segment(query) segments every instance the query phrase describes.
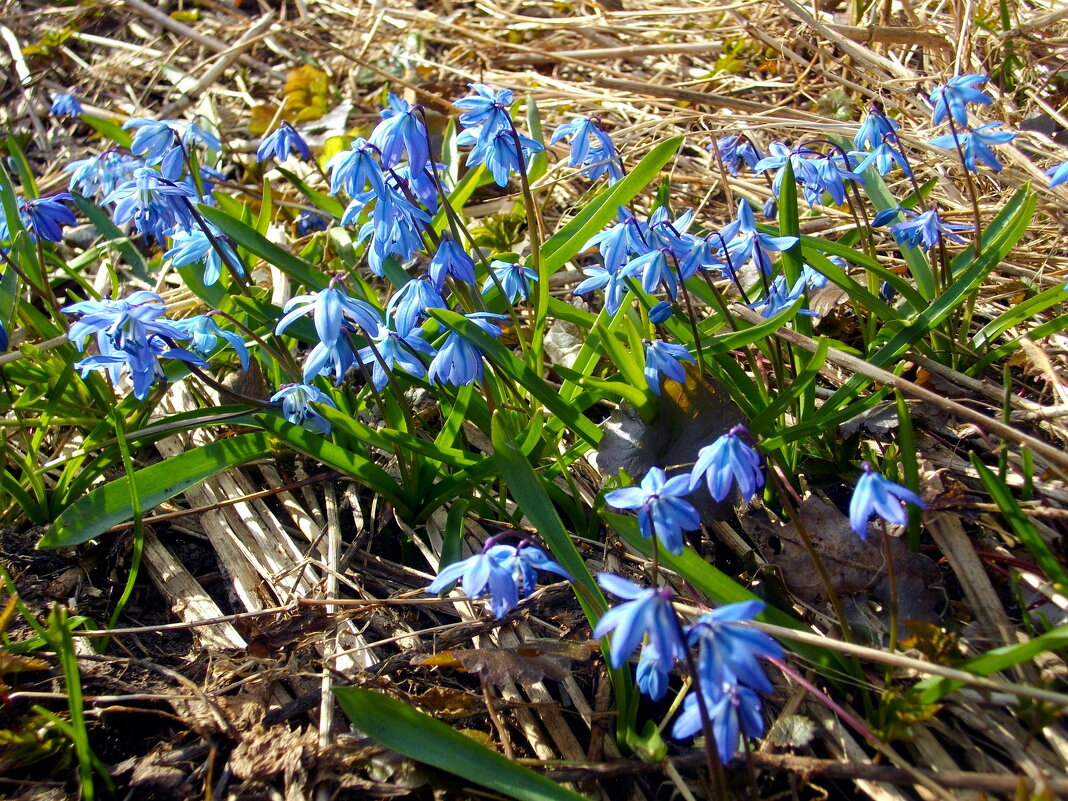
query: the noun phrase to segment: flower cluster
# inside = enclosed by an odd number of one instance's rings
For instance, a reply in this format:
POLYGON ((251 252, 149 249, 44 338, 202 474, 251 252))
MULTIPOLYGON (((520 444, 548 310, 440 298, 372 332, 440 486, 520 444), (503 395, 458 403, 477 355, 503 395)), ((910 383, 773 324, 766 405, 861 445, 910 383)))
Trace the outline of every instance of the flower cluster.
POLYGON ((782 658, 782 649, 770 636, 748 625, 765 607, 761 601, 750 601, 730 604, 706 614, 684 628, 673 609, 671 591, 665 587, 644 589, 617 575, 602 573, 597 578, 602 588, 625 601, 606 612, 594 628, 594 638, 611 634, 609 657, 613 668, 620 668, 640 644, 641 650, 637 667, 637 684, 640 691, 657 701, 665 695, 675 662, 686 659, 686 648, 696 648, 696 686, 686 698, 671 734, 681 740, 701 731, 702 699, 721 760, 726 763, 732 759, 744 737, 760 737, 764 729, 759 693, 770 693, 773 687, 760 666, 759 659, 782 658))
POLYGON ((716 502, 726 500, 735 481, 743 497, 746 501, 765 485, 759 453, 743 440, 749 434, 744 426, 737 425, 700 451, 691 473, 668 478, 662 469, 654 467, 649 470, 639 486, 610 491, 605 497, 606 503, 618 509, 638 509, 639 530, 644 538, 654 537, 672 554, 681 554, 684 544, 682 532, 700 528, 700 518, 694 506, 682 497, 692 492, 704 481, 716 502))

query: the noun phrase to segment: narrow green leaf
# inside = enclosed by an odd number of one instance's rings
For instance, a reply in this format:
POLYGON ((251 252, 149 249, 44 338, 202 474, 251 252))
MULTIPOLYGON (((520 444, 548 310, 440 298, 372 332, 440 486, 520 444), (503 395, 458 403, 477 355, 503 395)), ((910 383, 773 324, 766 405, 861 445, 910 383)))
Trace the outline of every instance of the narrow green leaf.
POLYGON ((132 141, 132 135, 118 124, 113 121, 85 114, 81 114, 78 118, 105 137, 111 140, 120 147, 128 149, 132 141))
POLYGON ((340 219, 346 206, 334 197, 312 188, 294 173, 282 167, 276 167, 280 173, 310 201, 324 213, 335 219, 340 219))
POLYGON ((334 692, 339 704, 356 728, 389 749, 408 757, 492 790, 506 797, 526 801, 586 801, 583 797, 522 766, 410 706, 381 694, 355 687, 336 687, 334 692))
POLYGON ((110 217, 93 202, 79 195, 73 195, 73 201, 78 210, 92 223, 98 233, 106 239, 110 246, 116 248, 123 258, 123 262, 129 266, 135 276, 146 282, 150 281, 147 265, 138 248, 129 240, 128 236, 113 223, 110 217))
POLYGON ((990 494, 1015 534, 1019 537, 1037 564, 1062 595, 1068 592, 1068 576, 1059 561, 1009 491, 1007 486, 981 461, 976 453, 972 451, 970 458, 986 489, 990 494))
POLYGON ((204 217, 237 244, 281 270, 294 280, 312 290, 322 289, 328 285, 328 279, 311 264, 297 257, 278 245, 266 239, 251 226, 215 208, 202 204, 197 208, 204 217))
POLYGON ((204 480, 225 470, 270 455, 270 449, 266 436, 261 433, 251 433, 217 441, 185 452, 166 460, 137 471, 133 476, 120 478, 94 489, 63 511, 38 544, 39 548, 67 547, 84 542, 133 517, 128 480, 135 480, 140 498, 140 512, 146 512, 204 480))

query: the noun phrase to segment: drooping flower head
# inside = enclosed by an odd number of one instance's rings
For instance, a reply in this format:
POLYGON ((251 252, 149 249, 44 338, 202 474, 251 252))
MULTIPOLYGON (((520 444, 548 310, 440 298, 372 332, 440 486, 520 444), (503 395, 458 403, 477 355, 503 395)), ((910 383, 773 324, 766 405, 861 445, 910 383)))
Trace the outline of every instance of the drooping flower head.
POLYGON ((54 95, 49 114, 54 117, 76 117, 82 113, 82 107, 78 100, 73 94, 63 93, 54 95))
POLYGON ((330 422, 312 407, 311 403, 322 403, 336 408, 336 405, 330 397, 313 385, 303 384, 285 384, 269 399, 273 402, 282 402, 282 416, 289 422, 319 433, 329 434, 331 430, 330 422))
POLYGON ((858 481, 850 503, 850 521, 853 531, 864 540, 867 536, 868 522, 873 514, 877 515, 886 522, 897 525, 903 525, 908 522, 908 517, 904 504, 911 503, 922 509, 926 508, 926 504, 918 494, 887 479, 873 470, 866 461, 862 466, 863 473, 858 481))
POLYGON ((733 483, 737 482, 739 490, 744 500, 748 500, 765 485, 760 454, 745 441, 748 432, 744 425, 736 425, 728 432, 719 437, 711 444, 701 449, 690 476, 689 491, 694 490, 704 479, 713 498, 717 501, 723 501, 729 494, 733 483))
POLYGON ((967 104, 991 105, 992 100, 987 94, 975 88, 989 79, 985 76, 978 73, 952 77, 944 86, 937 87, 930 93, 930 99, 933 105, 933 124, 937 125, 949 116, 960 126, 967 126, 967 104))
POLYGON ((669 671, 675 660, 685 658, 685 649, 671 601, 672 593, 668 587, 643 588, 619 576, 608 573, 600 573, 597 578, 599 585, 608 592, 627 601, 608 610, 597 623, 592 634, 598 639, 612 632, 610 647, 610 664, 615 668, 620 668, 645 638, 652 652, 646 659, 655 660, 658 669, 669 671))
POLYGON ((307 161, 310 157, 310 150, 308 145, 296 130, 287 121, 282 121, 278 128, 263 139, 257 150, 256 157, 258 162, 262 162, 273 156, 276 162, 282 163, 292 154, 298 155, 301 160, 307 161))
POLYGON ((657 395, 661 394, 661 375, 682 384, 686 383, 686 374, 682 362, 694 363, 694 359, 687 348, 683 345, 665 342, 658 340, 643 340, 646 361, 644 373, 649 388, 657 395))

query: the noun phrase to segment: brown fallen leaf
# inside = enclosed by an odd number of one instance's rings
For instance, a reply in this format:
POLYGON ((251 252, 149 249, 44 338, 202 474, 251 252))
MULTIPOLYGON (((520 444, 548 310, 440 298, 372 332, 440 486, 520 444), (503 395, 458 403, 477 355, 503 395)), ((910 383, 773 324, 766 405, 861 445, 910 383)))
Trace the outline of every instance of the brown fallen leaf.
MULTIPOLYGON (((860 539, 851 529, 848 517, 832 505, 813 495, 805 499, 798 509, 800 520, 823 564, 837 593, 843 595, 869 593, 885 606, 889 605, 891 597, 882 541, 883 533, 874 526, 870 528, 867 541, 860 539)), ((781 524, 762 509, 754 509, 739 517, 744 529, 755 541, 760 552, 778 571, 787 588, 805 603, 822 610, 828 602, 826 589, 793 523, 781 524)), ((899 617, 900 621, 921 620, 934 623, 940 621, 945 604, 945 595, 941 588, 941 572, 927 556, 911 552, 901 538, 890 537, 890 549, 894 562, 899 617)))
POLYGON ((435 667, 446 667, 478 675, 491 684, 499 686, 508 682, 525 683, 540 681, 547 678, 554 681, 561 681, 570 674, 570 661, 566 657, 536 649, 526 649, 508 650, 484 649, 454 649, 427 656, 413 658, 412 664, 435 667))

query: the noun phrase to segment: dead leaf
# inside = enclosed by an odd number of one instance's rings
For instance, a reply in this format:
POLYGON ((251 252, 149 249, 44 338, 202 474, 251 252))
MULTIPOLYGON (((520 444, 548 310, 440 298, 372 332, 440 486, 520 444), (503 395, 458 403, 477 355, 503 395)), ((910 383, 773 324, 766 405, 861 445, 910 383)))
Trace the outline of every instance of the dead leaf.
MULTIPOLYGON (((808 497, 798 508, 800 520, 823 564, 837 593, 843 595, 870 593, 885 606, 891 601, 882 542, 883 533, 872 526, 865 542, 851 530, 849 518, 832 505, 813 495, 808 497)), ((823 610, 828 600, 824 585, 793 523, 781 524, 764 510, 754 510, 740 517, 743 528, 756 541, 758 548, 767 560, 776 567, 787 588, 805 603, 823 610)), ((898 603, 898 616, 901 621, 920 620, 935 623, 940 621, 945 599, 941 586, 941 572, 928 557, 910 551, 902 539, 890 536, 890 548, 893 559, 898 603)))
POLYGON ((541 652, 527 652, 484 648, 480 649, 455 649, 424 657, 417 657, 412 660, 413 665, 447 667, 478 675, 491 684, 498 686, 508 682, 527 683, 540 681, 546 678, 559 682, 570 674, 569 665, 566 658, 541 652))

